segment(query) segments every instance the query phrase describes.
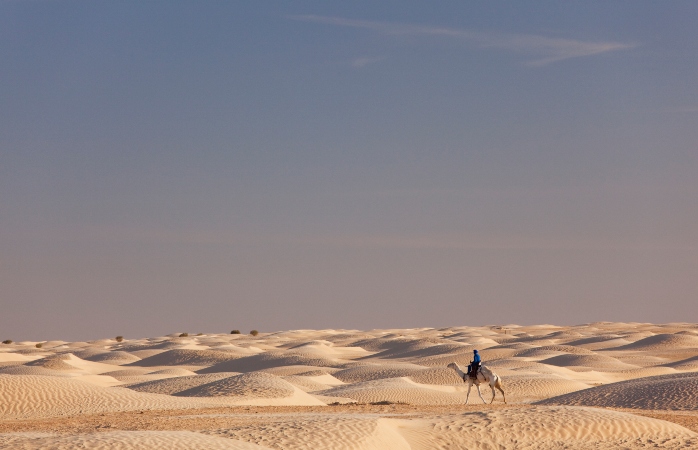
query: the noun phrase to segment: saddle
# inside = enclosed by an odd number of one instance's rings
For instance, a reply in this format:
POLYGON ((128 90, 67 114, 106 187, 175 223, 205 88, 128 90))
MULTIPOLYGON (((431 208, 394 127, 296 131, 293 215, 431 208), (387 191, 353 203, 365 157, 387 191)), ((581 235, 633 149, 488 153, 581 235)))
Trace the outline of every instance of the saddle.
POLYGON ((468 376, 471 378, 476 379, 477 377, 477 373, 480 371, 481 367, 481 363, 476 365, 471 363, 468 367, 468 372, 465 374, 464 379, 465 382, 466 376, 468 376))

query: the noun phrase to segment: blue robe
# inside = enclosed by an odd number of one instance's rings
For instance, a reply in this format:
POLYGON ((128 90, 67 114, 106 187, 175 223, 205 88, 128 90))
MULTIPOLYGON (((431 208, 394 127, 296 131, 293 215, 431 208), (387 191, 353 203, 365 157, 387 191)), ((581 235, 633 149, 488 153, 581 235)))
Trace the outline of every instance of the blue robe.
POLYGON ((480 355, 477 353, 475 353, 473 358, 473 362, 468 366, 468 372, 466 372, 470 375, 471 371, 477 370, 478 367, 481 361, 480 355))

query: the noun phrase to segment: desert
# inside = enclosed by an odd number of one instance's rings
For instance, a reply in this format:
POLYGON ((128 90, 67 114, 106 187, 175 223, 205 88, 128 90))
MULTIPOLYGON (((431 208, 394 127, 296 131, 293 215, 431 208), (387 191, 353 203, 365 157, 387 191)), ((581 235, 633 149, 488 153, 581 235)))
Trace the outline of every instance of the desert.
POLYGON ((497 326, 368 330, 296 330, 253 334, 185 333, 142 339, 120 338, 81 342, 9 342, 0 345, 0 448, 9 449, 127 448, 132 449, 331 449, 573 448, 698 448, 698 325, 686 323, 657 324, 604 322, 572 326, 497 326), (483 365, 500 376, 507 403, 498 392, 493 400, 488 384, 480 385, 482 398, 473 387, 466 405, 468 384, 446 365, 453 362, 465 368, 477 349, 482 356, 483 365))
POLYGON ((0 450, 218 450, 395 450, 698 449, 698 1, 384 1, 0 0, 0 450))

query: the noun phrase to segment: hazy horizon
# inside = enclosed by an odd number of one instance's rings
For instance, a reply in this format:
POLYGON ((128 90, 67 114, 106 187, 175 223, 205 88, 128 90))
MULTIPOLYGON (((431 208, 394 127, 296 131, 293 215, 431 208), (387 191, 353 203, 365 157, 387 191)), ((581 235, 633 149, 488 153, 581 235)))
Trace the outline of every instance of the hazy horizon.
POLYGON ((337 328, 358 329, 534 324, 572 325, 600 321, 668 323, 698 321, 698 29, 698 2, 608 2, 466 3, 361 2, 225 3, 102 1, 0 2, 0 340, 82 340, 113 336, 142 337, 175 333, 337 328))

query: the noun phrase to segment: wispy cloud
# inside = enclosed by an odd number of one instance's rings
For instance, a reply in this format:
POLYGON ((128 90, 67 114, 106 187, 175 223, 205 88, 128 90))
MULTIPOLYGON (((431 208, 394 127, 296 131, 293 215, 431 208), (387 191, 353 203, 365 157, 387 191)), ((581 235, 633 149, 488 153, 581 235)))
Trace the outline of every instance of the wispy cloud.
POLYGON ((566 59, 596 55, 603 53, 634 48, 634 44, 614 42, 584 41, 527 34, 493 33, 448 28, 351 19, 313 15, 293 15, 287 17, 293 20, 339 26, 365 29, 388 35, 432 36, 459 39, 470 43, 482 48, 493 48, 531 55, 534 58, 526 63, 531 66, 542 66, 566 59))

